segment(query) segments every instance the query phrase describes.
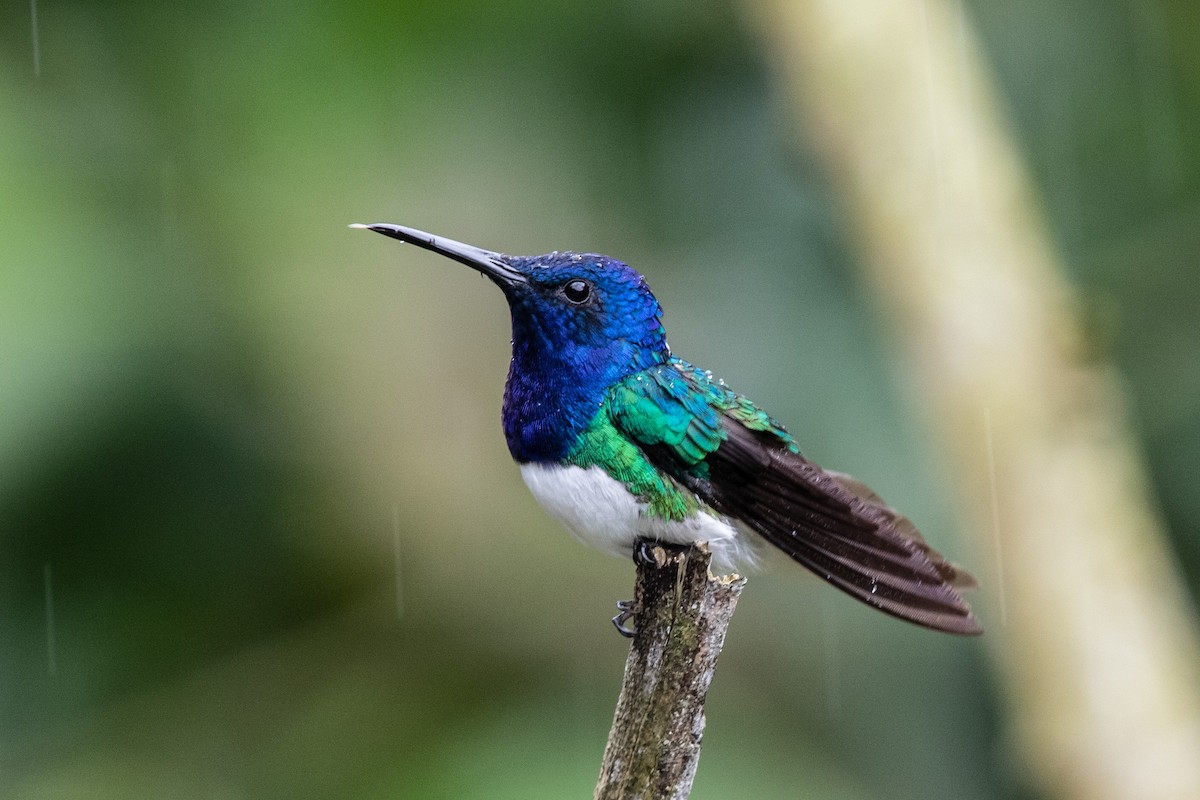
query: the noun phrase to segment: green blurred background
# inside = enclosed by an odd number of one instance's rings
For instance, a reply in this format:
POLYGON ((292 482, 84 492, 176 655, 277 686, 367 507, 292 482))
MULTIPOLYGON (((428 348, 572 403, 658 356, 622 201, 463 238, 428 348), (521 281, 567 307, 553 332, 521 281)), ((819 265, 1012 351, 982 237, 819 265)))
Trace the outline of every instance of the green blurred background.
MULTIPOLYGON (((632 566, 582 549, 541 514, 509 461, 497 418, 508 353, 508 314, 499 292, 467 269, 345 226, 350 222, 397 221, 514 254, 573 248, 614 254, 642 269, 664 304, 673 348, 771 409, 817 461, 858 474, 911 515, 938 547, 968 565, 982 557, 958 527, 953 476, 936 459, 885 330, 864 292, 823 166, 793 135, 760 47, 738 6, 710 1, 299 3, 58 3, 8 4, 0 30, 0 717, 0 796, 15 798, 587 798, 595 780, 628 645, 608 626, 613 601, 632 592, 632 566)), ((1200 55, 1200 11, 1187 2, 969 2, 967 6, 1077 288, 1095 356, 1117 361, 1177 554, 1194 595, 1200 585, 1200 55)), ((713 690, 695 798, 1033 798, 982 643, 931 634, 871 613, 788 566, 753 578, 741 602, 713 690)), ((987 625, 999 622, 986 588, 976 599, 987 625)))

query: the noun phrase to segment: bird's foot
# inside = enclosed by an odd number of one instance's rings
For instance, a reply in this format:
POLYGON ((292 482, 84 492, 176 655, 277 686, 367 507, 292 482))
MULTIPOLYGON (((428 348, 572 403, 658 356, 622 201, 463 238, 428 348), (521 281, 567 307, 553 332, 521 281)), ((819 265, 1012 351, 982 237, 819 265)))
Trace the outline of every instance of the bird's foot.
POLYGON ((640 538, 635 541, 632 552, 632 556, 635 566, 658 569, 664 567, 672 557, 688 550, 691 545, 664 542, 648 539, 640 538))
MULTIPOLYGON (((632 551, 633 561, 638 568, 659 569, 663 568, 675 554, 685 551, 689 546, 661 542, 649 539, 640 538, 635 541, 632 551)), ((631 639, 638 630, 629 624, 638 614, 633 600, 623 600, 616 603, 620 613, 612 618, 613 625, 621 635, 631 639)))
POLYGON ((665 549, 661 543, 648 539, 638 539, 633 546, 632 556, 635 566, 656 568, 662 566, 665 549))
POLYGON ((628 626, 628 623, 636 617, 637 613, 634 607, 635 601, 630 600, 617 601, 616 605, 620 613, 612 618, 612 622, 618 633, 627 638, 633 638, 636 634, 636 628, 628 626))

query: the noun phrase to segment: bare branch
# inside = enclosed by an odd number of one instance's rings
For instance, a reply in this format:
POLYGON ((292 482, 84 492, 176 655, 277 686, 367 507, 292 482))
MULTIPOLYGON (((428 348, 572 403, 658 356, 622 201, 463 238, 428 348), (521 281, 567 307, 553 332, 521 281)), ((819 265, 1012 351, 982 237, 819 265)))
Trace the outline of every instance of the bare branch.
POLYGON ((637 631, 628 657, 623 683, 594 798, 598 800, 686 800, 697 768, 705 722, 704 705, 729 622, 746 579, 736 575, 715 577, 708 572, 710 556, 705 544, 680 549, 653 546, 654 564, 639 564, 635 592, 637 631))

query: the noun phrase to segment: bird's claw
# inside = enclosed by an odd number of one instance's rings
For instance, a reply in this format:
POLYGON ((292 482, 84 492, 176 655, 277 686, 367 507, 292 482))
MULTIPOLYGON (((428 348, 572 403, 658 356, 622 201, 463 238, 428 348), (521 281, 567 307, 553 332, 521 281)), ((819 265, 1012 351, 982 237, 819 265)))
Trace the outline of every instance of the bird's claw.
MULTIPOLYGON (((638 568, 660 569, 667 563, 673 554, 686 549, 686 545, 674 545, 647 539, 638 538, 632 549, 632 559, 638 568)), ((637 629, 628 624, 638 613, 633 600, 623 600, 616 603, 620 613, 612 618, 613 625, 620 634, 628 638, 635 636, 637 629)))
POLYGON ((635 618, 637 613, 635 610, 633 600, 622 600, 615 603, 620 613, 612 618, 612 622, 618 633, 627 638, 631 638, 635 636, 637 631, 636 628, 630 627, 626 624, 631 620, 635 618))
POLYGON ((655 567, 661 566, 661 558, 655 553, 656 549, 659 545, 654 541, 647 539, 639 539, 635 544, 633 550, 633 560, 636 566, 655 567))

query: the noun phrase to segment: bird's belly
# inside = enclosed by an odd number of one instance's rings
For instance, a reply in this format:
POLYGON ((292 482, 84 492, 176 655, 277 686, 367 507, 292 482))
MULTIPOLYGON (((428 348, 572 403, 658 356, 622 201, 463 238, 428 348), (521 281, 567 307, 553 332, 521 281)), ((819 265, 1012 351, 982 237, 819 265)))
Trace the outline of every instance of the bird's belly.
POLYGON ((712 552, 714 570, 727 571, 753 558, 745 537, 739 537, 738 529, 724 518, 700 511, 683 520, 667 520, 644 514, 646 506, 623 485, 598 466, 587 467, 529 464, 520 465, 522 477, 536 500, 578 540, 605 553, 620 557, 630 557, 634 543, 639 537, 683 545, 706 540, 712 552))

